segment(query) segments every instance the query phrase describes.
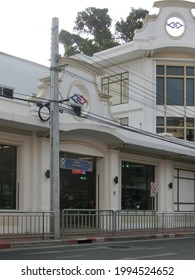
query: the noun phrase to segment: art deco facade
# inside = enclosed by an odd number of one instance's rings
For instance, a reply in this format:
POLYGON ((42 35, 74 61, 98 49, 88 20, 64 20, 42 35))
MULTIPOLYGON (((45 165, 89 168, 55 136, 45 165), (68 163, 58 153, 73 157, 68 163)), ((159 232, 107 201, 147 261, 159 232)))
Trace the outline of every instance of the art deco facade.
MULTIPOLYGON (((68 102, 61 102, 59 107, 60 163, 60 208, 88 208, 90 199, 94 201, 96 209, 114 209, 172 211, 195 211, 195 146, 194 141, 195 95, 195 58, 194 37, 195 19, 193 15, 194 3, 186 1, 158 1, 153 4, 159 9, 158 13, 147 17, 141 30, 137 30, 132 42, 98 53, 91 58, 80 54, 67 59, 62 58, 58 64, 63 65, 59 74, 59 97, 61 101, 68 98, 68 102)), ((1 53, 0 58, 0 87, 1 91, 0 106, 0 209, 43 210, 50 210, 50 181, 49 177, 50 161, 50 143, 49 139, 50 127, 48 102, 50 102, 50 80, 48 68, 1 53)))

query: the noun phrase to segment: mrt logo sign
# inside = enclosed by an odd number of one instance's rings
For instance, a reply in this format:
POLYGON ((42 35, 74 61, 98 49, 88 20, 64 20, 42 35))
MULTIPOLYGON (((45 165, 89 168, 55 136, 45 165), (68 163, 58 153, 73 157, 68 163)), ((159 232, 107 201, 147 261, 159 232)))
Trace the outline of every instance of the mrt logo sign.
POLYGON ((71 101, 73 101, 75 103, 84 106, 82 105, 87 105, 88 103, 87 99, 82 95, 78 94, 75 93, 75 94, 70 97, 71 101))

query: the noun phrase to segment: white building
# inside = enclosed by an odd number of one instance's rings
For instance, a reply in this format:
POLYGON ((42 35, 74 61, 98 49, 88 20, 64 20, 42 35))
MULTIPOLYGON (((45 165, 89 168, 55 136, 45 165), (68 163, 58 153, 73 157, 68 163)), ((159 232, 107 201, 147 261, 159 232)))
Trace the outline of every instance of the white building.
MULTIPOLYGON (((195 211, 195 146, 194 142, 195 94, 195 58, 194 37, 195 19, 192 13, 195 3, 185 1, 174 0, 170 1, 158 1, 153 4, 159 9, 158 14, 148 16, 142 29, 137 31, 132 42, 100 52, 91 57, 77 55, 67 59, 61 59, 61 71, 59 75, 59 100, 70 99, 60 104, 60 208, 88 208, 90 199, 95 201, 97 209, 116 209, 174 211, 195 211)), ((43 106, 50 100, 50 86, 49 69, 17 58, 1 54, 0 71, 5 74, 0 75, 1 94, 0 101, 0 209, 50 210, 50 180, 47 172, 50 168, 50 152, 48 106, 43 106), (39 106, 32 101, 39 100, 39 106)))
MULTIPOLYGON (((40 129, 39 124, 36 117, 33 116, 32 104, 26 101, 29 97, 37 94, 38 89, 40 83, 39 79, 49 75, 49 70, 47 67, 3 53, 0 53, 0 138, 0 209, 33 209, 33 204, 36 204, 37 197, 33 197, 38 195, 40 188, 39 178, 37 178, 37 170, 39 173, 39 167, 37 164, 36 158, 39 152, 35 152, 37 139, 37 134, 40 129)), ((34 208, 36 209, 41 207, 36 205, 34 208)))

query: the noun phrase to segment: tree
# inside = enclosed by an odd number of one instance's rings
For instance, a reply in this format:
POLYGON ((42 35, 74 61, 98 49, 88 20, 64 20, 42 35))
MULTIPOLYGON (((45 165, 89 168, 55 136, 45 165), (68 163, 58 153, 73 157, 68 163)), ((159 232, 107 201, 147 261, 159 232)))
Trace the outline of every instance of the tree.
POLYGON ((91 56, 96 52, 95 47, 92 40, 85 38, 87 39, 85 39, 80 36, 75 34, 71 34, 71 33, 65 30, 62 30, 60 33, 60 42, 64 44, 65 56, 69 57, 70 56, 79 53, 83 53, 87 55, 91 56))
POLYGON ((108 9, 98 9, 94 7, 89 7, 91 8, 88 8, 84 11, 78 13, 75 23, 76 24, 74 28, 77 32, 81 34, 84 33, 87 35, 91 35, 98 46, 101 46, 105 39, 112 41, 112 35, 110 29, 109 29, 111 25, 112 21, 109 15, 108 14, 108 9))
POLYGON ((110 30, 112 24, 112 20, 108 14, 108 9, 98 9, 94 7, 89 7, 83 11, 78 13, 76 18, 74 30, 78 34, 71 33, 65 30, 61 30, 59 37, 60 43, 64 44, 65 56, 70 56, 79 53, 83 53, 87 55, 91 56, 95 53, 103 50, 111 48, 118 45, 122 42, 127 42, 133 40, 134 30, 137 28, 141 28, 143 24, 144 17, 148 14, 147 10, 140 9, 136 10, 132 8, 132 10, 129 14, 125 21, 122 19, 116 23, 115 28, 115 35, 117 35, 117 39, 110 30))
POLYGON ((115 27, 116 31, 115 34, 118 35, 117 38, 119 40, 126 43, 133 40, 135 30, 138 29, 142 28, 144 19, 148 14, 149 13, 148 11, 141 8, 137 9, 131 8, 131 11, 125 21, 122 19, 116 23, 115 27))
POLYGON ((64 45, 65 51, 65 55, 68 56, 81 52, 87 55, 91 56, 95 53, 102 50, 110 48, 119 44, 120 43, 116 42, 110 30, 110 28, 112 21, 108 13, 108 9, 98 9, 94 7, 90 7, 83 11, 78 13, 75 23, 74 31, 75 31, 79 34, 72 34, 65 30, 61 30, 59 38, 60 42, 64 45))

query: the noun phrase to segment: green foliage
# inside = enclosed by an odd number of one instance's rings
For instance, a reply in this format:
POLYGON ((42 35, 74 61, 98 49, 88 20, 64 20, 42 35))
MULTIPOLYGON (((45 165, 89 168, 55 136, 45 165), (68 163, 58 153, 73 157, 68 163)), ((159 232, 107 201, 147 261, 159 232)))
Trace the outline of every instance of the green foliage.
POLYGON ((133 40, 134 30, 137 28, 141 28, 143 24, 143 19, 148 13, 148 11, 141 9, 136 10, 132 8, 131 12, 125 21, 122 19, 116 23, 115 28, 115 33, 117 36, 117 40, 114 36, 110 30, 112 22, 112 20, 108 14, 108 9, 98 9, 94 7, 90 7, 83 11, 78 13, 76 18, 74 30, 77 34, 69 32, 65 30, 61 30, 59 37, 60 43, 64 44, 65 56, 68 57, 78 53, 82 53, 91 56, 95 53, 103 50, 111 48, 120 44, 119 42, 127 42, 133 40))
POLYGON ((65 56, 69 57, 70 56, 79 53, 84 53, 90 56, 92 56, 95 50, 91 39, 85 39, 78 35, 69 33, 69 32, 65 30, 61 30, 59 38, 61 43, 63 43, 64 44, 65 56))
POLYGON ((137 29, 141 29, 143 25, 143 21, 146 16, 147 16, 149 12, 148 11, 141 8, 137 9, 131 8, 131 11, 125 21, 122 19, 116 23, 115 27, 116 31, 115 34, 119 35, 117 37, 118 40, 121 40, 126 43, 133 40, 135 30, 137 29))
POLYGON ((108 9, 97 9, 93 7, 88 7, 85 11, 81 12, 79 12, 76 19, 75 24, 74 30, 78 31, 79 33, 84 32, 85 34, 92 35, 97 43, 101 44, 103 38, 105 37, 111 40, 112 36, 112 35, 109 29, 112 21, 110 17, 107 13, 108 13, 108 9))

